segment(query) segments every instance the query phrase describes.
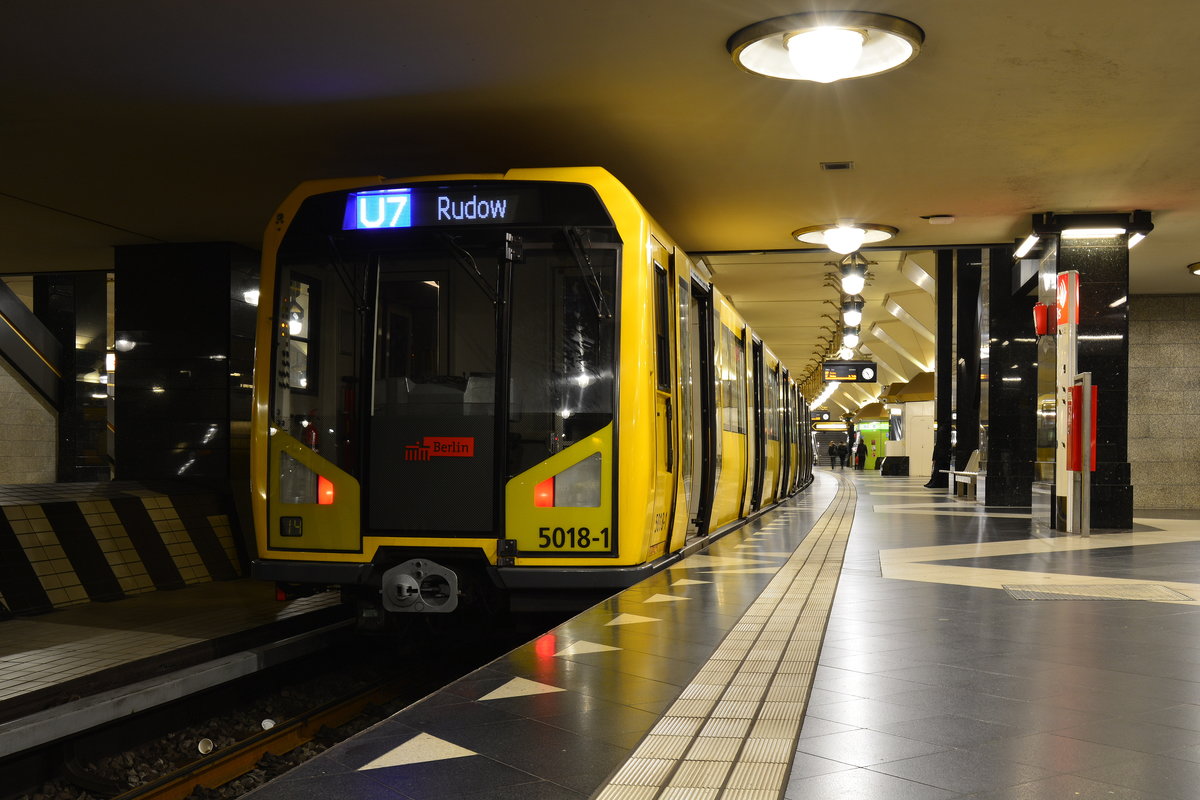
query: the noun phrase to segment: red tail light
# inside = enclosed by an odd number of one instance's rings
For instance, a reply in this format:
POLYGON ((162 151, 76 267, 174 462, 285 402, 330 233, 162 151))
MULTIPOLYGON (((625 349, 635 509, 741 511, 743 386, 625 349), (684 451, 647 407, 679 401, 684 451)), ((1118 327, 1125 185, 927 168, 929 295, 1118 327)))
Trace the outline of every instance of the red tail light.
POLYGON ((550 477, 535 486, 534 495, 534 503, 536 507, 554 507, 555 481, 554 477, 550 477))
POLYGON ((334 500, 334 485, 330 480, 322 476, 318 476, 318 504, 325 505, 333 504, 334 500))

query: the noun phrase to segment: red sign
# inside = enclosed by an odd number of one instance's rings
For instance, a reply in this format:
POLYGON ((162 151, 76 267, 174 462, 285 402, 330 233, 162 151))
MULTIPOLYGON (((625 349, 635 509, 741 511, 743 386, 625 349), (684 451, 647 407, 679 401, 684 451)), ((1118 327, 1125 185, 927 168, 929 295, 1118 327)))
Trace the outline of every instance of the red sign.
POLYGON ((1069 324, 1079 324, 1079 277, 1077 271, 1069 271, 1057 274, 1057 291, 1056 298, 1057 328, 1069 324))
MULTIPOLYGON (((1070 389, 1068 409, 1067 467, 1068 471, 1080 471, 1082 463, 1081 441, 1082 413, 1082 385, 1073 385, 1070 389)), ((1089 471, 1096 471, 1096 435, 1098 387, 1092 385, 1089 414, 1090 420, 1088 436, 1089 471)))
POLYGON ((421 443, 405 446, 405 460, 412 461, 426 461, 436 457, 461 457, 470 458, 474 456, 475 439, 471 437, 430 437, 426 436, 421 443))

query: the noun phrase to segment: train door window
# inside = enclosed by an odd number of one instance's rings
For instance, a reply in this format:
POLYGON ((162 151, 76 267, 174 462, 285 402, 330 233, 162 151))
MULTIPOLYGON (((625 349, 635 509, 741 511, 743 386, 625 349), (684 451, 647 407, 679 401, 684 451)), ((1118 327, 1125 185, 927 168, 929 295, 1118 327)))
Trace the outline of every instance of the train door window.
POLYGON ((377 314, 376 365, 376 413, 400 414, 414 404, 461 402, 463 398, 450 391, 435 391, 438 385, 451 389, 442 338, 442 306, 444 277, 430 272, 427 276, 385 275, 379 285, 379 304, 377 314))
POLYGON ((670 312, 668 275, 665 269, 656 263, 654 275, 655 285, 655 301, 656 361, 657 387, 659 391, 671 392, 670 355, 670 345, 669 326, 673 320, 670 312))
POLYGON ((318 349, 315 345, 316 339, 315 319, 318 309, 317 290, 313 281, 294 276, 289 283, 288 291, 282 299, 281 317, 285 329, 285 361, 282 367, 288 388, 295 391, 315 394, 317 387, 318 349))
POLYGON ((695 381, 692 357, 693 346, 691 323, 691 292, 689 282, 686 278, 680 277, 676 288, 679 308, 680 330, 680 391, 682 455, 682 469, 685 497, 690 499, 692 495, 694 446, 693 421, 696 406, 693 401, 693 386, 695 381))
POLYGON ((722 423, 724 430, 737 433, 746 433, 746 399, 745 346, 744 339, 727 326, 721 325, 721 346, 720 404, 722 412, 722 423))
POLYGON ((766 376, 767 381, 765 431, 767 439, 780 441, 779 417, 781 409, 780 398, 779 370, 777 366, 767 371, 766 376))

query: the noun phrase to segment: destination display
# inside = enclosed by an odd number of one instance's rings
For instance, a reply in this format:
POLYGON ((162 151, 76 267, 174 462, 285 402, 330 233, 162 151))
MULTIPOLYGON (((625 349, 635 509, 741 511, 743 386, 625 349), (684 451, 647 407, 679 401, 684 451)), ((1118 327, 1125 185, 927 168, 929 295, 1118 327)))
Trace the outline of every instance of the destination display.
POLYGON ((864 383, 872 383, 877 382, 878 375, 876 363, 871 361, 847 360, 825 360, 823 364, 823 380, 830 381, 864 383))
POLYGON ((347 194, 342 229, 349 230, 394 229, 446 225, 511 223, 516 220, 519 206, 518 195, 510 192, 468 190, 454 191, 437 189, 431 190, 415 190, 409 187, 354 192, 347 194))

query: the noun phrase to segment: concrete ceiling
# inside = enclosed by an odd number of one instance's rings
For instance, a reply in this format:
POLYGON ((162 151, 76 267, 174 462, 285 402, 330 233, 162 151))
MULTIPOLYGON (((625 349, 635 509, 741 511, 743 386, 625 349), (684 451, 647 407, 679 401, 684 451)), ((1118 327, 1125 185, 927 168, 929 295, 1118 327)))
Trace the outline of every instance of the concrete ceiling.
MULTIPOLYGON (((7 2, 0 53, 0 273, 108 267, 114 244, 228 240, 255 246, 274 207, 298 181, 319 177, 501 171, 513 166, 601 165, 620 177, 687 251, 770 251, 795 247, 790 230, 847 217, 899 227, 895 253, 874 252, 864 342, 888 381, 910 378, 932 362, 932 298, 912 277, 914 263, 932 271, 931 246, 1009 242, 1027 232, 1031 213, 1150 209, 1156 231, 1130 255, 1132 293, 1193 293, 1200 285, 1183 268, 1200 257, 1200 104, 1196 87, 1200 54, 1191 37, 1195 5, 1184 0, 1159 0, 1145 10, 1108 0, 1010 0, 1004 3, 891 1, 781 3, 777 0, 644 0, 418 3, 399 0, 257 0, 243 3, 151 0, 7 2), (823 8, 879 11, 911 19, 926 31, 925 47, 913 64, 882 76, 828 85, 775 81, 740 72, 729 59, 724 43, 735 30, 760 19, 823 8), (850 171, 823 172, 825 161, 853 161, 850 171), (955 224, 932 226, 921 217, 951 213, 955 224)), ((718 284, 798 375, 812 368, 831 335, 837 292, 826 285, 828 252, 711 257, 718 284)), ((868 393, 857 389, 834 401, 853 409, 868 393)))

